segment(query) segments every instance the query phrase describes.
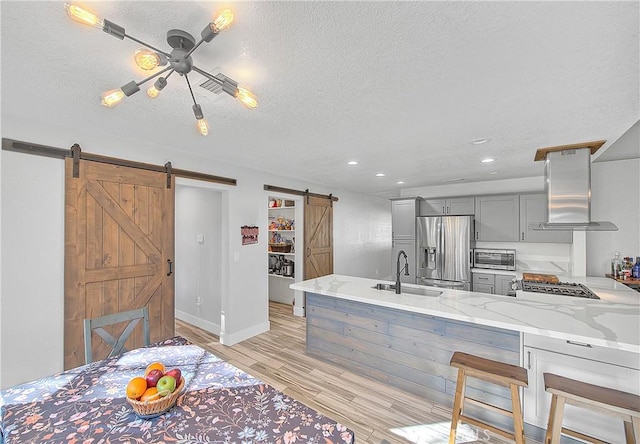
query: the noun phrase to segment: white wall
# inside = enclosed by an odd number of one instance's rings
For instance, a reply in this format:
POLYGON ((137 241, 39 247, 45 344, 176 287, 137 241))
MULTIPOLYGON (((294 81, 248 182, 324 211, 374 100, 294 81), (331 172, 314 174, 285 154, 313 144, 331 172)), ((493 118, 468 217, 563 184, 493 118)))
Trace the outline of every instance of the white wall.
POLYGON ((346 194, 339 196, 341 200, 334 205, 334 269, 336 273, 347 275, 371 278, 383 278, 391 275, 391 200, 357 195, 346 194))
POLYGON ((600 276, 610 272, 610 261, 616 252, 620 252, 621 257, 630 256, 640 256, 640 159, 634 159, 591 163, 592 172, 591 177, 592 183, 591 216, 594 221, 610 221, 618 226, 619 231, 611 232, 588 232, 586 241, 587 249, 587 275, 600 276))
MULTIPOLYGON (((39 123, 37 132, 33 132, 33 122, 12 119, 3 108, 2 121, 3 137, 66 149, 76 142, 87 152, 157 164, 171 160, 174 167, 238 179, 237 187, 212 184, 217 191, 221 191, 221 230, 223 235, 220 247, 221 263, 221 308, 220 335, 222 344, 232 344, 267 330, 269 326, 268 314, 267 193, 262 186, 268 184, 326 194, 332 193, 340 199, 334 206, 334 269, 336 273, 347 273, 358 276, 372 276, 388 267, 389 261, 383 246, 385 233, 389 233, 386 243, 390 246, 390 229, 379 231, 369 228, 376 221, 390 221, 389 200, 365 196, 205 159, 145 141, 132 139, 112 132, 75 128, 71 136, 67 128, 53 120, 39 123), (261 234, 257 245, 241 246, 241 225, 258 225, 261 234), (361 235, 344 234, 355 227, 367 227, 361 235), (369 249, 369 241, 378 246, 369 249), (353 204, 355 211, 348 209, 353 204)), ((2 339, 0 353, 3 358, 0 370, 0 387, 5 387, 62 370, 64 233, 63 229, 64 193, 63 161, 2 151, 2 290, 1 297, 2 339), (37 213, 31 219, 23 216, 23 207, 37 213), (46 338, 46 347, 41 348, 42 338, 46 338)), ((212 138, 212 149, 241 149, 241 147, 216 147, 212 138)))
POLYGON ((63 331, 64 313, 63 309, 64 265, 64 161, 2 151, 2 254, 0 314, 2 321, 2 341, 0 348, 2 363, 0 370, 0 388, 60 371, 63 365, 63 331))
POLYGON ((221 216, 222 192, 201 187, 181 185, 179 181, 176 185, 175 196, 175 290, 176 318, 183 320, 217 335, 220 333, 221 299, 221 266, 222 258, 220 252, 222 237, 221 216))

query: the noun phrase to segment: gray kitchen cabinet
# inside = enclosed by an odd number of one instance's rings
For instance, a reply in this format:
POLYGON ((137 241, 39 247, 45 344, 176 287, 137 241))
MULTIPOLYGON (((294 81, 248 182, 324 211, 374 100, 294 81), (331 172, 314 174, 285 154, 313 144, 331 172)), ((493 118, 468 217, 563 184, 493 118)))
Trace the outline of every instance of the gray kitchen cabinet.
POLYGON ((495 289, 494 285, 486 284, 480 284, 474 283, 473 286, 472 291, 477 292, 492 294, 495 294, 495 289))
POLYGON ((472 275, 473 276, 472 281, 473 282, 472 291, 493 294, 495 294, 495 275, 490 273, 481 273, 473 272, 472 275))
POLYGON ((496 195, 492 196, 483 196, 475 198, 475 237, 477 241, 517 242, 519 238, 519 195, 496 195))
POLYGON ((495 294, 504 295, 506 296, 511 289, 512 280, 517 276, 513 275, 495 275, 495 294))
POLYGON ((418 203, 416 198, 409 199, 392 200, 392 239, 398 240, 405 239, 415 239, 415 227, 418 203))
POLYGON ((528 242, 551 243, 572 243, 572 230, 560 231, 550 230, 546 231, 534 230, 533 227, 537 226, 542 222, 546 222, 548 218, 547 197, 545 194, 524 194, 519 196, 520 202, 520 241, 528 242))
POLYGON ((473 272, 473 291, 501 295, 507 295, 511 288, 511 283, 515 275, 507 275, 488 273, 473 272))
MULTIPOLYGON (((394 239, 392 242, 392 258, 391 262, 392 278, 395 281, 397 270, 397 260, 399 251, 404 250, 407 255, 407 258, 409 273, 408 277, 402 272, 400 276, 402 283, 407 283, 416 284, 416 246, 415 239, 394 239)), ((405 263, 403 256, 400 259, 400 269, 402 270, 405 263)))
POLYGON ((420 201, 419 210, 419 215, 422 216, 458 215, 475 215, 475 199, 472 197, 454 197, 456 198, 438 199, 425 199, 420 201))

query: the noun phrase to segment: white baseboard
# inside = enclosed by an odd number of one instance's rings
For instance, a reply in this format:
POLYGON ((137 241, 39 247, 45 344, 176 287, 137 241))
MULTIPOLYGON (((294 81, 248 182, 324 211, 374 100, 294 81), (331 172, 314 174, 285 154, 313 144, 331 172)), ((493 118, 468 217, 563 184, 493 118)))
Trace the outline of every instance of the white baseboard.
POLYGON ((304 317, 305 315, 305 311, 304 307, 293 306, 293 315, 295 316, 304 317))
POLYGON ((259 334, 266 332, 270 330, 270 322, 269 321, 253 326, 235 333, 229 334, 220 334, 220 343, 224 345, 230 346, 236 344, 259 334))
POLYGON ((185 312, 176 309, 175 313, 175 317, 178 319, 193 325, 209 332, 217 336, 220 336, 220 325, 203 319, 185 312))

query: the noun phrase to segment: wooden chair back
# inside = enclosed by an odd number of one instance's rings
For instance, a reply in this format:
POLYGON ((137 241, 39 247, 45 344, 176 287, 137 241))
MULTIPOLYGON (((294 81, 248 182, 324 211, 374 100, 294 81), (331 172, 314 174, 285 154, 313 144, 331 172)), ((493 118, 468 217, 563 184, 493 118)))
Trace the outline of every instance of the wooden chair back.
POLYGON ((92 343, 92 332, 95 331, 112 349, 107 357, 115 356, 128 351, 125 347, 125 343, 134 330, 140 320, 143 320, 144 345, 150 345, 150 336, 148 308, 145 307, 128 311, 111 314, 84 320, 84 332, 85 360, 86 364, 93 362, 92 343), (106 330, 102 327, 129 321, 129 323, 117 340, 106 330))

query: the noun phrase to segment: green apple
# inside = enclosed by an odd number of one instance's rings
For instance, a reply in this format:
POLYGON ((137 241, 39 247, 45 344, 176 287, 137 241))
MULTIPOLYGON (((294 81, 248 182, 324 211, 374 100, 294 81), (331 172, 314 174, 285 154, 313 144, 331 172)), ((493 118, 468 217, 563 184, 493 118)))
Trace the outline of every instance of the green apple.
POLYGON ((169 375, 165 375, 159 379, 156 386, 159 394, 162 396, 166 396, 170 394, 175 390, 176 386, 176 379, 169 375))

